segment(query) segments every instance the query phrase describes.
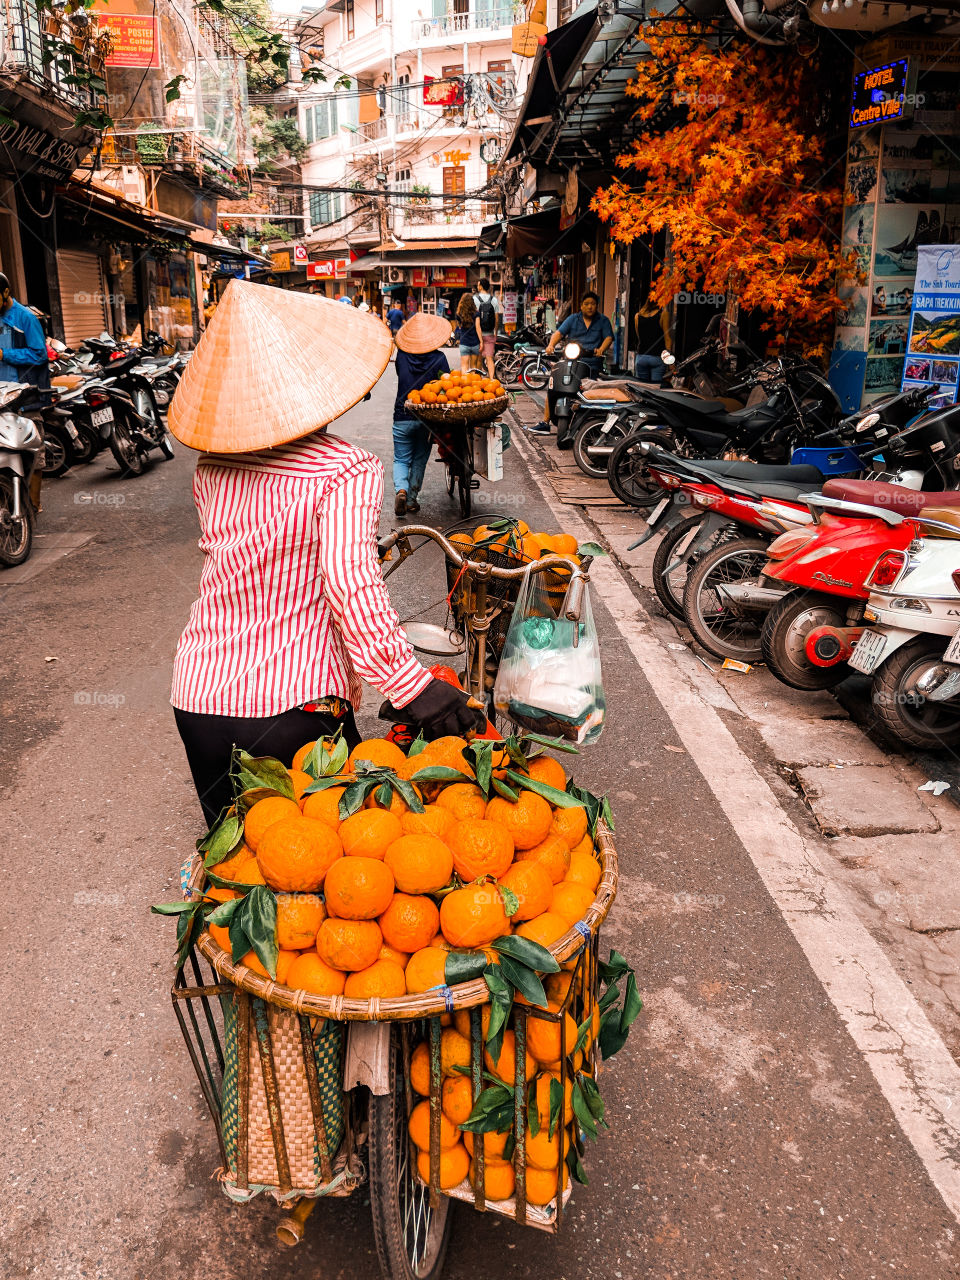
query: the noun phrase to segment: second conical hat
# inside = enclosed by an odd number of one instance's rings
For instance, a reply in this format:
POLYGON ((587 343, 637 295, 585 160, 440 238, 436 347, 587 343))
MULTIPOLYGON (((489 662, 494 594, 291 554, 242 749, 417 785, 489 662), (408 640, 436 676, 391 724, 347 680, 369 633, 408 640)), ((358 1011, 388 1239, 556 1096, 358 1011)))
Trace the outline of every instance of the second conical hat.
POLYGON ((177 439, 189 447, 208 452, 237 453, 265 449, 300 438, 330 423, 363 398, 381 375, 389 361, 392 345, 389 330, 373 314, 316 296, 233 279, 229 285, 183 375, 169 408, 168 426, 177 439))

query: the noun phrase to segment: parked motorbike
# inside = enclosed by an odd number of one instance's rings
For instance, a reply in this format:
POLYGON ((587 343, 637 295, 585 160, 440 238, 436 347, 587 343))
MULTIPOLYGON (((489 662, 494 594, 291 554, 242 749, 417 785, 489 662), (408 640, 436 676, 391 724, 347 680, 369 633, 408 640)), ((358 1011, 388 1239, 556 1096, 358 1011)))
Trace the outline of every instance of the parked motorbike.
POLYGON ((496 340, 494 360, 494 369, 496 377, 505 385, 519 381, 522 366, 531 356, 546 346, 547 336, 542 326, 531 324, 520 327, 511 334, 499 334, 496 340))
POLYGON ((18 405, 36 390, 31 385, 0 383, 0 566, 13 567, 25 562, 31 553, 36 513, 31 487, 43 447, 43 439, 36 423, 32 418, 17 412, 18 405))
POLYGON ((557 448, 563 450, 573 448, 574 436, 571 426, 582 382, 593 375, 590 364, 582 357, 580 345, 574 341, 564 344, 562 357, 556 362, 550 374, 547 385, 547 402, 550 419, 557 427, 557 448))
POLYGON ((85 396, 96 413, 97 426, 109 426, 109 447, 124 476, 141 475, 148 453, 157 448, 167 460, 175 457, 172 441, 163 422, 150 380, 135 370, 140 354, 134 352, 109 365, 109 376, 85 388, 85 396))

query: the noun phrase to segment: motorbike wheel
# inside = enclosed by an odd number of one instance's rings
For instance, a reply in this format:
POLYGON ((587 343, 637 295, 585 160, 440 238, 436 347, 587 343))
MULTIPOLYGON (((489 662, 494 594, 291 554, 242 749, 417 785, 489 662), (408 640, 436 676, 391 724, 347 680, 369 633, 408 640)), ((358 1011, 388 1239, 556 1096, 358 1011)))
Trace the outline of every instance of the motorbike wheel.
POLYGON ((407 1131, 407 1102, 400 1036, 406 1037, 406 1028, 402 1031, 395 1027, 391 1034, 390 1063, 391 1092, 385 1095, 371 1095, 369 1105, 369 1153, 370 1199, 375 1241, 383 1275, 395 1280, 439 1280, 453 1226, 454 1200, 441 1195, 437 1208, 430 1207, 430 1191, 419 1180, 407 1131))
POLYGON ((31 553, 35 519, 34 510, 29 498, 26 483, 21 488, 20 516, 15 519, 13 515, 15 490, 14 486, 16 482, 9 474, 0 474, 0 566, 15 567, 26 561, 31 553))
POLYGON ((538 356, 527 360, 521 365, 519 380, 527 389, 540 391, 545 388, 549 379, 550 371, 543 361, 542 357, 538 356))
POLYGON ((87 463, 91 461, 97 452, 100 443, 98 433, 82 423, 76 423, 79 440, 71 442, 74 463, 87 463))
POLYGON ((44 444, 40 470, 44 476, 59 477, 66 473, 70 468, 73 462, 72 443, 68 435, 57 427, 44 424, 42 430, 44 444))
POLYGON ((175 457, 175 453, 172 442, 170 431, 164 430, 158 445, 160 451, 166 460, 171 460, 175 457))
POLYGON ((880 667, 875 675, 871 693, 872 703, 879 727, 901 743, 927 750, 952 746, 960 742, 960 705, 955 702, 931 702, 916 690, 916 681, 933 659, 941 657, 945 648, 944 637, 920 636, 899 648, 880 667))
POLYGON ((603 428, 608 415, 604 415, 591 418, 580 427, 575 438, 573 452, 577 464, 583 473, 593 478, 607 479, 610 451, 627 433, 627 429, 621 418, 604 433, 603 428), (601 454, 595 453, 598 446, 607 450, 601 454))
POLYGON ((752 612, 737 612, 724 602, 722 593, 725 586, 755 581, 760 577, 767 559, 768 542, 757 538, 742 538, 722 543, 700 558, 689 574, 684 591, 684 616, 688 627, 699 644, 714 656, 752 663, 761 660, 760 623, 752 612))
POLYGON ((127 477, 139 476, 143 472, 145 465, 145 458, 139 446, 132 437, 125 417, 115 420, 109 439, 109 447, 120 468, 122 476, 127 477))
POLYGON ((637 447, 646 440, 669 450, 673 445, 673 435, 665 429, 636 431, 626 436, 616 445, 608 460, 607 479, 614 494, 627 505, 642 509, 653 507, 663 496, 663 491, 650 475, 645 456, 637 447))
POLYGON ((806 639, 810 631, 819 626, 844 626, 846 619, 846 610, 837 598, 802 588, 788 593, 770 609, 764 620, 761 632, 762 660, 781 682, 793 688, 808 691, 834 688, 852 673, 846 661, 828 667, 819 667, 810 662, 805 651, 806 639))
POLYGON ((666 610, 676 618, 684 620, 683 599, 684 588, 691 565, 686 557, 688 549, 697 536, 703 517, 702 513, 697 513, 672 529, 659 541, 652 565, 652 583, 654 591, 666 610))

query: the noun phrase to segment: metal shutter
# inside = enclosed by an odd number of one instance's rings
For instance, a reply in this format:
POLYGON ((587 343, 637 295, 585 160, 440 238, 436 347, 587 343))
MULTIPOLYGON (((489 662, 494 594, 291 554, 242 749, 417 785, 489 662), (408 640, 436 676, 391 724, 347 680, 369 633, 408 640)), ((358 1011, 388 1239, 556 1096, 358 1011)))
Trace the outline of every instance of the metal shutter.
POLYGON ((106 294, 100 256, 91 253, 59 250, 57 256, 60 295, 65 343, 74 349, 85 339, 98 336, 107 327, 106 294))

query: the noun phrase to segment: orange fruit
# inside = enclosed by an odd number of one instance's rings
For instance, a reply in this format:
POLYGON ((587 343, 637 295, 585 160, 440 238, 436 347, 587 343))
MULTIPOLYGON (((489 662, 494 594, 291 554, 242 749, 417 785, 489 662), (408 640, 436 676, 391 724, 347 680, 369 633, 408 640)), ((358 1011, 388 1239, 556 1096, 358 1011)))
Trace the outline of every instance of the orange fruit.
POLYGON ((444 936, 455 948, 474 948, 494 940, 510 931, 509 921, 505 913, 501 897, 495 885, 472 885, 444 895, 440 910, 440 924, 444 936))
POLYGON ((475 1135, 470 1132, 465 1132, 463 1138, 467 1150, 472 1157, 475 1153, 476 1138, 481 1136, 485 1160, 503 1160, 506 1145, 510 1135, 510 1131, 502 1133, 490 1131, 480 1135, 475 1135))
MULTIPOLYGON (((381 803, 378 797, 377 791, 372 792, 364 803, 364 808, 368 810, 383 810, 388 811, 399 818, 409 811, 409 807, 399 794, 391 789, 390 803, 386 805, 381 803)), ((414 790, 422 802, 422 792, 416 786, 414 790)))
POLYGON ((420 815, 409 810, 400 817, 402 833, 409 835, 429 834, 445 841, 456 820, 452 812, 436 804, 428 804, 420 815))
POLYGON ((262 976, 269 977, 268 971, 257 956, 255 952, 251 949, 236 962, 245 966, 252 971, 262 976))
MULTIPOLYGON (((221 876, 221 878, 228 878, 235 883, 243 885, 267 884, 258 863, 257 858, 252 854, 248 853, 233 869, 233 874, 228 877, 221 876)), ((220 874, 219 864, 214 870, 214 874, 220 874)))
POLYGON ((382 738, 375 738, 362 741, 352 750, 348 758, 347 771, 354 771, 359 761, 367 761, 375 765, 395 769, 402 765, 406 758, 402 750, 394 743, 382 738))
POLYGON ((558 1006, 565 1001, 574 975, 568 971, 547 975, 543 982, 549 1002, 555 1002, 558 1006))
MULTIPOLYGON (((526 1170, 526 1199, 529 1204, 537 1206, 544 1206, 556 1199, 558 1190, 558 1172, 556 1166, 550 1170, 542 1170, 534 1166, 528 1166, 526 1170)), ((564 1164, 561 1191, 565 1191, 569 1183, 569 1171, 564 1164)))
POLYGON ((461 821, 471 818, 484 818, 487 805, 484 795, 479 787, 471 783, 452 783, 441 791, 436 801, 439 806, 453 813, 454 817, 461 821))
POLYGON ((443 1081, 442 1090, 442 1103, 443 1111, 452 1124, 458 1126, 468 1119, 473 1108, 472 1084, 468 1076, 461 1075, 453 1075, 443 1081))
POLYGON ((594 900, 593 892, 582 885, 563 881, 555 887, 548 912, 563 918, 570 927, 582 919, 594 900))
POLYGON ((395 893, 386 909, 379 917, 379 922, 386 944, 409 954, 428 946, 439 929, 439 911, 432 899, 425 895, 410 895, 402 893, 395 893))
POLYGON ((548 948, 560 939, 570 929, 565 920, 549 911, 533 919, 522 923, 515 931, 518 935, 530 938, 548 948))
MULTIPOLYGON (((516 1038, 513 1030, 506 1030, 504 1035, 499 1057, 494 1060, 488 1048, 484 1048, 484 1060, 488 1070, 510 1087, 514 1087, 516 1076, 516 1038)), ((532 1080, 537 1071, 537 1064, 528 1050, 525 1057, 524 1076, 526 1081, 532 1080)), ((528 1029, 532 1026, 534 1019, 530 1018, 528 1022, 528 1029)))
MULTIPOLYGON (((430 1149, 430 1102, 426 1099, 416 1104, 411 1112, 408 1123, 408 1131, 411 1139, 422 1152, 430 1149)), ((441 1111, 440 1128, 440 1149, 449 1149, 459 1142, 459 1134, 454 1125, 441 1111)))
POLYGON ((324 883, 324 897, 329 915, 355 921, 375 919, 387 910, 394 893, 394 876, 379 858, 343 857, 336 861, 327 873, 324 883))
POLYGON ((518 853, 518 861, 530 861, 539 863, 548 874, 553 884, 557 884, 565 877, 570 865, 571 853, 566 843, 560 835, 550 834, 543 841, 531 848, 518 853))
POLYGON ((317 995, 330 996, 344 993, 345 975, 329 965, 313 951, 306 951, 293 961, 287 973, 286 985, 295 990, 305 990, 317 995))
POLYGON ((447 845, 437 838, 429 835, 404 835, 393 842, 385 852, 384 861, 395 877, 397 889, 401 892, 414 895, 435 892, 443 888, 450 880, 453 868, 453 856, 447 845))
POLYGON ((595 893, 599 884, 602 874, 600 866, 592 853, 584 852, 579 846, 571 852, 570 865, 564 880, 568 883, 579 884, 590 890, 591 894, 595 893))
POLYGON ((305 797, 302 803, 302 809, 304 817, 324 822, 333 830, 338 832, 342 824, 339 812, 339 800, 347 788, 340 786, 335 786, 313 793, 305 797))
POLYGON ((493 797, 486 806, 486 818, 501 823, 512 834, 517 851, 530 849, 541 843, 549 833, 554 813, 545 799, 529 791, 522 791, 518 800, 515 804, 501 797, 493 797))
POLYGON ((314 782, 312 776, 300 770, 287 770, 294 790, 295 799, 299 806, 302 799, 304 790, 314 782))
POLYGON ((514 893, 519 900, 520 906, 511 919, 514 924, 535 918, 549 909, 554 889, 551 877, 543 864, 535 860, 528 859, 513 864, 500 878, 500 884, 514 893))
POLYGON ((211 869, 218 878, 235 881, 237 869, 254 856, 252 852, 245 843, 241 843, 235 852, 211 869))
MULTIPOLYGON (((470 1040, 472 1026, 471 1009, 459 1009, 454 1011, 454 1025, 461 1035, 470 1040)), ((491 1012, 490 1004, 483 1004, 481 1008, 481 1026, 483 1039, 486 1039, 491 1012)))
POLYGON ((387 849, 402 833, 400 820, 395 814, 383 809, 363 809, 344 820, 338 833, 342 842, 345 854, 351 856, 382 859, 387 849))
POLYGON ((471 1063, 471 1046, 469 1038, 461 1035, 459 1031, 451 1027, 443 1030, 441 1034, 441 1072, 444 1078, 455 1074, 454 1067, 460 1067, 470 1068, 471 1063))
POLYGON ((408 994, 418 994, 445 984, 445 966, 447 953, 439 948, 427 947, 413 954, 406 967, 405 977, 408 994))
MULTIPOLYGON (((220 903, 237 898, 241 896, 238 892, 234 890, 211 885, 204 890, 204 897, 209 900, 215 901, 220 903)), ((217 868, 215 873, 219 873, 219 868, 217 868)))
POLYGON ((378 924, 372 920, 357 921, 335 918, 329 918, 322 922, 317 936, 316 949, 321 960, 334 969, 349 972, 357 972, 367 968, 377 960, 382 942, 382 935, 378 924))
POLYGON ((428 1097, 430 1090, 430 1050, 428 1041, 422 1041, 414 1049, 411 1055, 409 1072, 411 1085, 414 1092, 424 1097, 428 1097))
POLYGON ((292 765, 292 769, 298 771, 302 771, 304 762, 312 749, 316 744, 316 740, 305 744, 297 750, 293 758, 292 765))
MULTIPOLYGON (((535 1104, 540 1124, 542 1130, 549 1131, 550 1115, 550 1085, 552 1080, 560 1081, 559 1075, 545 1070, 536 1076, 535 1089, 535 1104)), ((564 1089, 563 1124, 569 1124, 573 1118, 572 1095, 572 1079, 568 1078, 565 1082, 564 1089)))
POLYGON ((514 855, 514 841, 508 830, 500 824, 484 819, 466 819, 456 823, 448 837, 447 842, 453 854, 453 867, 463 881, 472 881, 488 875, 499 879, 511 865, 514 855))
MULTIPOLYGON (((491 1201, 500 1201, 508 1199, 513 1195, 515 1188, 515 1175, 513 1166, 509 1162, 497 1160, 485 1160, 483 1172, 483 1190, 485 1199, 491 1201)), ((471 1183, 475 1183, 479 1174, 471 1161, 470 1172, 471 1183)))
POLYGON ((276 966, 276 981, 281 984, 286 984, 289 973, 293 963, 300 955, 299 950, 293 950, 279 949, 276 966))
POLYGON ((583 806, 558 808, 554 813, 550 830, 554 834, 559 835, 566 843, 570 851, 579 844, 587 833, 588 827, 588 816, 586 810, 583 806))
POLYGON ((566 788, 567 778, 562 765, 553 757, 544 754, 529 762, 528 770, 530 777, 562 791, 566 788))
POLYGON ((232 951, 229 936, 229 931, 228 927, 210 924, 207 927, 211 937, 222 950, 226 951, 228 955, 232 955, 232 951))
POLYGON ((410 957, 408 953, 397 950, 386 943, 381 946, 378 958, 391 960, 400 965, 401 968, 405 969, 410 957))
POLYGON ((344 994, 348 997, 363 999, 375 997, 398 997, 406 994, 404 971, 399 965, 392 961, 377 958, 373 964, 362 970, 350 973, 346 980, 344 994))
POLYGON ((446 951, 454 950, 442 933, 438 932, 433 938, 428 945, 431 947, 440 949, 446 951))
POLYGON ((558 554, 569 555, 575 555, 578 550, 578 543, 576 538, 569 534, 562 533, 554 535, 553 542, 554 548, 558 554))
POLYGON ((281 796, 272 796, 256 802, 246 814, 243 831, 244 841, 252 853, 257 853, 263 836, 270 826, 282 820, 301 816, 299 806, 295 801, 281 796))
POLYGON ((267 883, 276 890, 311 892, 321 887, 329 870, 336 861, 342 858, 342 845, 336 833, 325 823, 298 814, 296 818, 283 819, 272 824, 261 837, 257 854, 257 861, 267 883))
MULTIPOLYGON (((457 1186, 467 1178, 469 1171, 469 1158, 463 1145, 458 1142, 455 1146, 440 1153, 440 1164, 439 1181, 441 1189, 449 1190, 457 1186)), ((418 1154, 417 1167, 421 1179, 427 1184, 430 1179, 430 1156, 428 1151, 423 1151, 418 1154)))
MULTIPOLYGON (((559 1063, 561 1054, 561 1023, 531 1016, 527 1020, 527 1046, 530 1053, 537 1061, 543 1064, 559 1063)), ((570 1014, 564 1011, 562 1015, 566 1054, 574 1053, 577 1035, 577 1026, 570 1014)), ((547 1002, 551 1012, 556 1013, 561 1009, 557 1002, 547 1002)))
POLYGON ((276 938, 279 949, 302 950, 314 947, 318 930, 326 914, 324 904, 317 894, 277 894, 277 913, 276 938))
POLYGON ((414 763, 425 758, 433 764, 439 764, 465 773, 472 774, 472 768, 463 755, 463 751, 468 747, 467 739, 457 735, 447 735, 433 740, 427 744, 423 752, 418 756, 412 758, 414 763))
MULTIPOLYGON (((526 1133, 526 1160, 528 1166, 546 1171, 557 1170, 560 1159, 560 1126, 555 1130, 552 1140, 548 1135, 548 1129, 541 1128, 536 1135, 526 1133)), ((570 1145, 567 1140, 565 1146, 570 1145)))

